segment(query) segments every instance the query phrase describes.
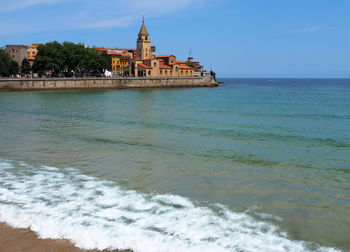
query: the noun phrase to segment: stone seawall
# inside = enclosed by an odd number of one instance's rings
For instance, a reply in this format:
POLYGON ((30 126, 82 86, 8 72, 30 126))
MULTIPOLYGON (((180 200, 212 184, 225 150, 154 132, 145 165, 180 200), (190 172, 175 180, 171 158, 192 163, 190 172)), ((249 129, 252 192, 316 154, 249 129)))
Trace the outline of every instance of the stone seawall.
POLYGON ((65 78, 43 79, 39 78, 35 79, 0 79, 0 91, 13 91, 36 90, 53 90, 94 89, 114 89, 137 88, 160 88, 183 87, 214 87, 218 85, 214 79, 209 77, 187 77, 181 78, 178 78, 65 78))

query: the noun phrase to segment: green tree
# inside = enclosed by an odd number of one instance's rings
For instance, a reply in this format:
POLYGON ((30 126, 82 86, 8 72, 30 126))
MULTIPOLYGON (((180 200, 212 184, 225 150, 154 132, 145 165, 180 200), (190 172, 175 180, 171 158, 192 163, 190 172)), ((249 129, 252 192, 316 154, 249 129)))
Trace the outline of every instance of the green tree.
POLYGON ((9 76, 10 65, 12 60, 10 56, 5 52, 3 48, 0 48, 0 76, 7 77, 5 76, 9 76))
POLYGON ((12 75, 17 75, 19 72, 19 67, 17 62, 13 61, 11 61, 9 68, 9 74, 12 75))
POLYGON ((107 63, 105 57, 98 52, 95 48, 86 48, 86 50, 84 54, 79 63, 78 69, 79 67, 80 71, 89 75, 96 75, 100 73, 102 73, 105 68, 107 63))
POLYGON ((50 70, 53 75, 56 75, 64 70, 64 59, 63 55, 62 46, 59 42, 55 41, 44 44, 38 46, 38 52, 36 56, 36 59, 34 63, 33 68, 35 72, 42 73, 50 70))
POLYGON ((82 44, 75 44, 71 42, 64 42, 62 46, 62 53, 64 60, 64 71, 68 72, 75 71, 73 72, 78 72, 79 71, 78 67, 80 62, 82 58, 86 52, 86 47, 82 44))
POLYGON ((33 67, 34 71, 40 74, 49 71, 55 76, 59 73, 63 73, 66 75, 70 76, 73 71, 83 73, 87 75, 98 75, 106 69, 111 69, 111 57, 106 53, 101 54, 94 48, 89 48, 82 44, 77 44, 70 42, 64 42, 61 44, 55 41, 38 46, 38 52, 33 67))
POLYGON ((194 66, 192 63, 188 62, 186 62, 186 65, 193 68, 194 66))
POLYGON ((24 58, 21 65, 21 73, 24 74, 29 74, 31 70, 31 67, 29 62, 27 58, 24 58))
POLYGON ((103 69, 106 70, 111 71, 112 69, 112 58, 110 54, 109 56, 105 50, 101 55, 104 59, 103 64, 103 69))

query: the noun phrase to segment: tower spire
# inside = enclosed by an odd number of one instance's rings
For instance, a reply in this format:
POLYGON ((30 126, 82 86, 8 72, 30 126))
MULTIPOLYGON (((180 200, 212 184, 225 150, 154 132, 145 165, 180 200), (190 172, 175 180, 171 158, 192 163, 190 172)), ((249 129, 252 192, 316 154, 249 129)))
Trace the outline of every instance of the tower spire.
POLYGON ((141 27, 141 28, 139 32, 139 35, 143 35, 148 36, 148 32, 144 23, 144 19, 141 27))
POLYGON ((192 51, 192 47, 191 49, 190 47, 189 52, 188 62, 191 63, 193 62, 192 51))
POLYGON ((138 34, 137 45, 137 55, 136 53, 137 58, 143 59, 147 58, 146 59, 151 57, 151 51, 149 34, 144 23, 144 16, 143 19, 142 24, 138 34))

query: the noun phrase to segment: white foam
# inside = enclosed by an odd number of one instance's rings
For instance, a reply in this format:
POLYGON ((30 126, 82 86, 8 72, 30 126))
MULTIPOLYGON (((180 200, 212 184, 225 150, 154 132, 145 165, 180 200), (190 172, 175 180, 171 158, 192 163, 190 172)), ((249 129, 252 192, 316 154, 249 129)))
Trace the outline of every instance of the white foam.
MULTIPOLYGON (((18 163, 0 159, 0 221, 5 222, 14 227, 29 228, 34 231, 42 238, 62 238, 70 240, 77 246, 84 249, 131 249, 135 251, 309 251, 311 243, 289 240, 287 234, 280 231, 277 227, 266 222, 257 221, 247 213, 236 213, 219 204, 206 207, 197 206, 190 200, 180 196, 167 194, 163 195, 143 194, 135 191, 122 189, 115 182, 103 181, 81 174, 77 169, 62 169, 44 166, 34 167, 21 162, 18 163)), ((335 249, 322 247, 312 244, 313 250, 322 251, 336 251, 335 249)))

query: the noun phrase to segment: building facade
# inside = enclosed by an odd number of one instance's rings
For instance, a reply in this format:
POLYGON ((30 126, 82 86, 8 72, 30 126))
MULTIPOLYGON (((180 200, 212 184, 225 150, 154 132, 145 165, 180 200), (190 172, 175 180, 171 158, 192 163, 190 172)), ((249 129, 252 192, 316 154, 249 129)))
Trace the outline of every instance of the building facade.
POLYGON ((28 58, 28 53, 27 46, 23 45, 6 45, 6 49, 5 50, 15 62, 17 62, 18 65, 21 66, 22 62, 25 58, 28 58))
POLYGON ((129 54, 120 53, 112 52, 108 52, 108 56, 109 54, 111 56, 112 64, 112 71, 113 73, 117 73, 120 76, 128 76, 129 74, 129 64, 132 56, 129 54))
POLYGON ((100 47, 95 47, 100 53, 105 52, 110 56, 111 60, 111 72, 119 76, 129 76, 129 70, 130 60, 133 58, 134 54, 135 49, 123 49, 113 48, 115 49, 100 47))
POLYGON ((16 61, 19 66, 21 66, 22 62, 25 58, 28 59, 31 64, 33 64, 33 62, 35 59, 38 51, 37 48, 39 44, 33 44, 31 45, 6 45, 6 49, 5 50, 11 57, 14 61, 16 61))

